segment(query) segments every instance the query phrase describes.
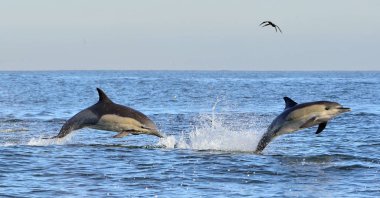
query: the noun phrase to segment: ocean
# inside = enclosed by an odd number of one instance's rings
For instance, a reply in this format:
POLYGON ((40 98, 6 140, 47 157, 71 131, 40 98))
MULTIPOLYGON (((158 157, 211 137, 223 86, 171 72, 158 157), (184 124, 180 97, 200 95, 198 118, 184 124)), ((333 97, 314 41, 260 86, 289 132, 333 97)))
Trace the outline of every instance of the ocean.
POLYGON ((380 72, 244 72, 222 71, 52 71, 36 72, 0 72, 0 197, 294 197, 380 197, 380 72), (43 139, 56 135, 65 121, 81 110, 87 108, 98 101, 97 87, 101 88, 115 102, 138 110, 150 117, 167 137, 161 139, 147 135, 133 135, 122 138, 111 138, 117 133, 86 128, 77 131, 63 140, 43 139), (278 137, 259 155, 254 153, 259 139, 274 118, 284 110, 283 96, 287 96, 299 103, 324 100, 337 102, 352 109, 329 122, 325 130, 317 136, 315 127, 278 137))

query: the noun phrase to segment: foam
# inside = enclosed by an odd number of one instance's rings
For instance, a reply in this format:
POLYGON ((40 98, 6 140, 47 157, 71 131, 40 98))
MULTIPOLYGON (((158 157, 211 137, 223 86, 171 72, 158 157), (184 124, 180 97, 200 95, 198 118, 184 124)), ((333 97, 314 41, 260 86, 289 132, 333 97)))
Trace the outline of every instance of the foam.
POLYGON ((62 145, 66 144, 71 141, 72 137, 72 135, 70 134, 64 138, 56 138, 52 139, 44 137, 33 137, 29 139, 19 140, 13 140, 11 141, 9 140, 0 144, 1 147, 6 147, 22 145, 33 146, 41 146, 58 145, 62 145))
POLYGON ((65 144, 70 141, 71 141, 72 137, 72 134, 70 134, 62 138, 53 138, 53 139, 41 137, 35 138, 31 138, 26 144, 26 145, 33 146, 42 146, 57 145, 61 145, 65 144))
POLYGON ((17 143, 13 142, 6 142, 1 144, 0 145, 2 147, 7 147, 19 145, 17 143))
POLYGON ((173 149, 174 148, 176 144, 176 140, 175 136, 169 135, 171 136, 167 136, 159 139, 158 145, 160 145, 170 149, 173 149))
POLYGON ((187 136, 183 134, 176 138, 175 136, 170 136, 163 138, 161 138, 158 144, 168 148, 190 149, 199 150, 208 150, 231 151, 238 151, 251 152, 255 151, 259 140, 260 140, 261 134, 262 129, 233 129, 228 126, 224 124, 223 120, 214 120, 211 122, 202 122, 201 126, 196 126, 187 136))
POLYGON ((254 152, 261 137, 266 128, 262 127, 263 121, 258 116, 251 119, 252 122, 247 125, 246 120, 239 120, 239 118, 233 118, 234 125, 228 124, 229 122, 221 115, 214 114, 216 106, 219 101, 217 101, 213 106, 211 115, 209 114, 205 114, 198 117, 197 124, 192 131, 186 135, 182 133, 179 137, 169 136, 161 139, 158 144, 167 148, 191 149, 198 150, 208 150, 229 151, 233 151, 254 152), (240 128, 236 128, 236 126, 240 126, 240 128))
POLYGON ((17 132, 21 132, 28 131, 28 129, 26 128, 17 128, 19 129, 15 128, 17 129, 0 129, 0 133, 8 133, 17 132))

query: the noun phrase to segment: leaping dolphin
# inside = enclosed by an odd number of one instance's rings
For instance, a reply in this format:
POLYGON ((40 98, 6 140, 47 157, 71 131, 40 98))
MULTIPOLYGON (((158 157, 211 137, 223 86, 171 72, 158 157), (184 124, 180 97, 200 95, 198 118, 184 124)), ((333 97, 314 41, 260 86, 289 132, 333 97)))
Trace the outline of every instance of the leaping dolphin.
POLYGON ((322 132, 326 126, 328 121, 333 118, 342 113, 350 111, 352 109, 343 107, 339 103, 326 101, 320 101, 298 104, 294 101, 288 97, 284 97, 285 102, 286 106, 283 112, 273 120, 269 127, 260 140, 256 150, 256 154, 262 152, 267 145, 276 137, 280 135, 290 133, 317 125, 319 125, 316 134, 318 134, 322 132))
POLYGON ((81 111, 68 120, 62 127, 58 134, 52 138, 62 138, 64 137, 73 131, 86 127, 102 130, 118 132, 119 133, 113 137, 117 138, 121 138, 130 134, 136 135, 143 134, 154 135, 161 138, 163 136, 157 129, 156 125, 147 116, 140 112, 131 108, 121 105, 117 104, 110 100, 107 96, 101 89, 97 88, 99 96, 99 101, 95 104, 81 111))

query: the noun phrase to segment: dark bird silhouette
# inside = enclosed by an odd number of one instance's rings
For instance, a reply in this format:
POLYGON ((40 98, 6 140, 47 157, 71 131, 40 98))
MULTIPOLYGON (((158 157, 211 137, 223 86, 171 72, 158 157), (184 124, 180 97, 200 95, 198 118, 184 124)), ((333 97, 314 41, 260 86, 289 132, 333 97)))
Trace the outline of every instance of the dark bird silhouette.
POLYGON ((282 32, 279 26, 278 26, 270 21, 265 21, 261 23, 260 26, 262 25, 262 27, 268 26, 269 25, 275 28, 275 29, 277 33, 277 28, 282 34, 282 32))

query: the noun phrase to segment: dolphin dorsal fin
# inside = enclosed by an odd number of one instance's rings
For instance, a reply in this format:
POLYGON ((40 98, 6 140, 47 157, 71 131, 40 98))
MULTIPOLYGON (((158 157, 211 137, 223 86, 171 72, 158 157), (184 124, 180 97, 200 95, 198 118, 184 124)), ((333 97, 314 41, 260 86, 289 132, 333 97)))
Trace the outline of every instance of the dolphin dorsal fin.
POLYGON ((99 102, 112 102, 104 92, 104 91, 99 88, 97 88, 97 89, 99 96, 99 102))
POLYGON ((284 97, 285 105, 285 109, 290 108, 296 105, 297 105, 297 103, 288 97, 284 97))

